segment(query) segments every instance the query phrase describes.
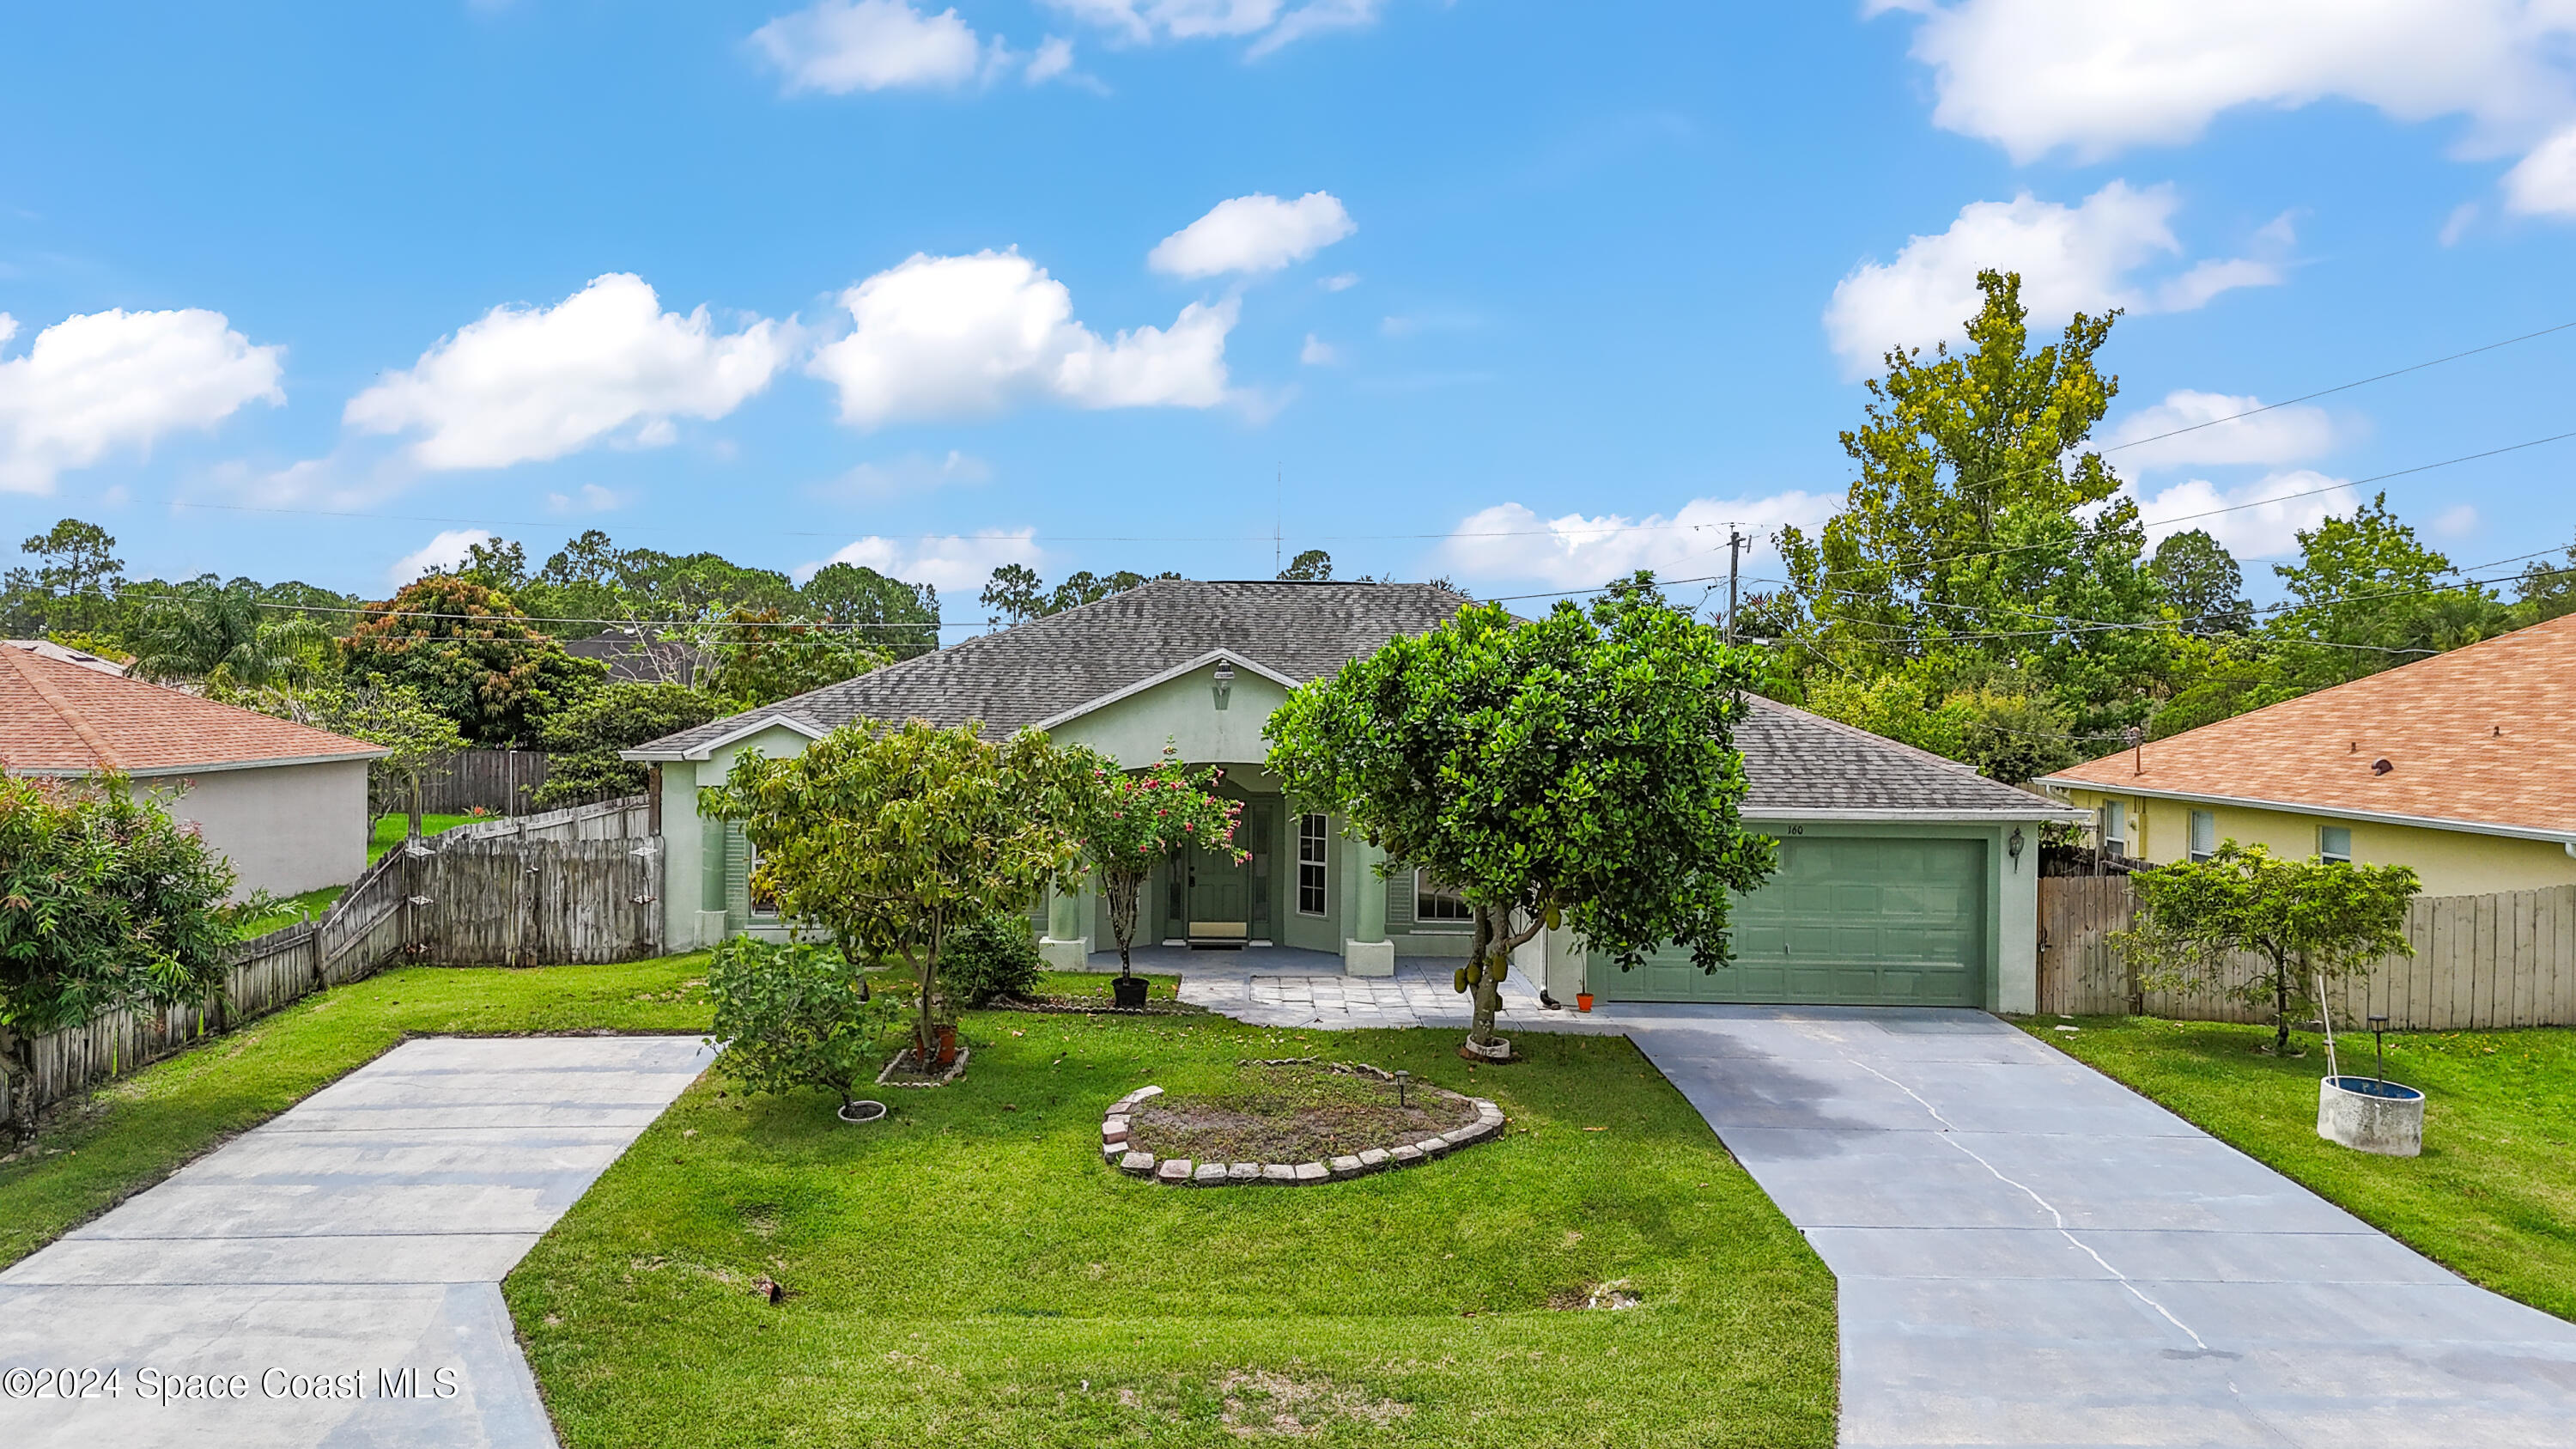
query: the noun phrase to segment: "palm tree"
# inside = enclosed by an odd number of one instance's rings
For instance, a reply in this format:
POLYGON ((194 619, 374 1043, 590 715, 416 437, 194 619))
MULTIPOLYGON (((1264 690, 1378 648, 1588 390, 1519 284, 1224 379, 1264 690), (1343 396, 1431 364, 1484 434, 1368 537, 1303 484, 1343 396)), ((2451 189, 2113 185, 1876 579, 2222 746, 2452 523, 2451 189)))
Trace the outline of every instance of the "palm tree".
POLYGON ((306 682, 316 672, 333 641, 329 631, 306 616, 271 617, 255 597, 241 589, 224 588, 171 597, 154 603, 145 616, 133 674, 154 681, 210 681, 246 688, 306 682))

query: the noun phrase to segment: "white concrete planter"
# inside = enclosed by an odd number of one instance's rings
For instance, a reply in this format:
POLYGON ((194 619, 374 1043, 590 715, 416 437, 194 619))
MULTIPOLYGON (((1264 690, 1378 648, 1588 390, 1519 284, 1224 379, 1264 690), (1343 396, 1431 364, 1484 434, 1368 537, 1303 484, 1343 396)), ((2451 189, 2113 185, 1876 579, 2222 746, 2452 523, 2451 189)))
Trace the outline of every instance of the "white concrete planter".
POLYGON ((2347 1147, 2383 1155, 2410 1157, 2419 1155, 2426 1098, 2422 1091, 2396 1083, 2348 1075, 2321 1079, 2317 1132, 2321 1137, 2347 1147))

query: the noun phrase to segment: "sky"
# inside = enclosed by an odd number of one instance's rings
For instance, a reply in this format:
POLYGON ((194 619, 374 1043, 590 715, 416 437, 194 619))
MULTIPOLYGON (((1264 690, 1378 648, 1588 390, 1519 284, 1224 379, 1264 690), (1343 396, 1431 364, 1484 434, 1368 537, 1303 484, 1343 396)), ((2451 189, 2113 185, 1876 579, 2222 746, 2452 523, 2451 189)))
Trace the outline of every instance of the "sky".
MULTIPOLYGON (((1787 6, 1497 0, 835 0, 636 6, 597 0, 422 0, 407 5, 13 6, 0 45, 0 541, 76 516, 107 526, 135 576, 296 578, 373 597, 495 535, 543 557, 576 532, 803 573, 837 558, 935 584, 958 622, 994 565, 1260 578, 1304 548, 1329 549, 1342 575, 1449 576, 1489 597, 1589 588, 1642 566, 1685 580, 1724 573, 1727 535, 1822 519, 1852 476, 1839 444, 1886 349, 1956 338, 1981 265, 2020 269, 2036 325, 2121 307, 2104 359, 2121 391, 2099 437, 2153 525, 2207 527, 2245 559, 2258 597, 2298 529, 2376 492, 2463 566, 2564 548, 2576 534, 2575 437, 2453 463, 2576 429, 2568 381, 2576 323, 2576 9, 2553 0, 1894 0, 1787 6), (2175 427, 2287 402, 2249 418, 2142 443, 2175 427)), ((1758 540, 1742 564, 1751 588, 1780 570, 1758 540)))

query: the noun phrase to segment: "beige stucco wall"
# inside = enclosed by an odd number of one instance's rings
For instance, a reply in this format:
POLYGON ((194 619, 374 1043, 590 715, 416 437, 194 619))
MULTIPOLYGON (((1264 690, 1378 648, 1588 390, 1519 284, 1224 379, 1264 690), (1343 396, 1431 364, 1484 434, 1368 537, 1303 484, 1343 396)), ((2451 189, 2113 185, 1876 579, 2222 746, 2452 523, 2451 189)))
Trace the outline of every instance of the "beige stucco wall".
POLYGON ((370 831, 365 760, 206 771, 186 777, 152 777, 139 782, 163 801, 174 819, 197 824, 206 840, 231 861, 239 876, 237 895, 261 888, 284 896, 351 882, 364 871, 370 831))
POLYGON ((2332 825, 2350 828, 2355 863, 2414 867, 2426 895, 2474 895, 2576 884, 2576 863, 2561 844, 2372 820, 2335 818, 2292 811, 2154 798, 2088 789, 2069 789, 2068 799, 2082 809, 2097 810, 2106 799, 2126 801, 2131 827, 2131 854, 2161 865, 2185 858, 2189 847, 2189 811, 2206 808, 2214 815, 2217 840, 2262 845, 2276 854, 2303 859, 2317 854, 2320 827, 2332 825))

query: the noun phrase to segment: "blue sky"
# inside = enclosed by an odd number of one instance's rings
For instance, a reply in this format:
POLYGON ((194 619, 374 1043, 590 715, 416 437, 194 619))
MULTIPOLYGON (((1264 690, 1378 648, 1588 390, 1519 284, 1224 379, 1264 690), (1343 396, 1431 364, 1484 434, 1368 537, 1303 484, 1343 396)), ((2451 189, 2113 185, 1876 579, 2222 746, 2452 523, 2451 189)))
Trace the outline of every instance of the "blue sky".
MULTIPOLYGON (((1275 548, 1327 547, 1346 573, 1450 574, 1490 594, 1578 587, 1645 563, 1677 576, 1722 569, 1725 526, 1818 517, 1849 477, 1838 446, 1874 354, 1954 327, 1978 264, 2020 265, 2042 318, 2124 304, 2108 360, 2124 382, 2112 440, 2290 397, 2576 319, 2566 282, 2576 230, 2576 22, 2537 0, 2154 0, 2107 8, 2012 0, 1776 7, 1481 0, 847 0, 639 7, 590 0, 392 6, 20 6, 0 36, 0 538, 73 514, 108 525, 138 574, 290 576, 371 594, 482 529, 547 553, 575 530, 794 570, 843 556, 937 583, 957 620, 992 564, 1266 576, 1275 548)), ((2250 560, 2279 553, 2343 482, 2565 432, 2573 330, 2113 456, 2155 518, 2304 492, 2206 521, 2250 560)), ((2564 546, 2576 529, 2575 440, 2389 481, 2391 503, 2465 564, 2564 546)))

